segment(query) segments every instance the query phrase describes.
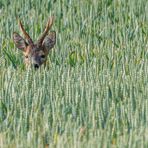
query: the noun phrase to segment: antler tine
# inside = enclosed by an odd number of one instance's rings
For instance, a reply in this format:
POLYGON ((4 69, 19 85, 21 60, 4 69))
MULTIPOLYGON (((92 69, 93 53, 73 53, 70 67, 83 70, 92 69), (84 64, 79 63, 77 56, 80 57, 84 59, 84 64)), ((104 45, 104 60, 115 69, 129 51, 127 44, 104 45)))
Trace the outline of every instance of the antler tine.
POLYGON ((41 45, 44 39, 51 27, 53 23, 54 17, 52 15, 51 19, 50 17, 47 23, 44 31, 41 35, 37 42, 39 46, 41 45))
POLYGON ((33 45, 33 42, 31 38, 27 32, 25 30, 20 20, 18 18, 18 24, 19 22, 20 29, 24 35, 28 42, 28 43, 33 45))

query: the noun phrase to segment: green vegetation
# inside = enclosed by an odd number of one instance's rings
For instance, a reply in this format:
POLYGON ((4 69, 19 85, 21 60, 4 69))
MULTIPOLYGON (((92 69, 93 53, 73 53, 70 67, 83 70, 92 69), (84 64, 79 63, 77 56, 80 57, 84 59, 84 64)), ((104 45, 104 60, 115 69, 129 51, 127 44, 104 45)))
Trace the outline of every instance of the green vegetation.
POLYGON ((51 147, 68 148, 80 147, 89 148, 93 147, 97 148, 108 147, 128 147, 137 148, 148 147, 148 0, 52 0, 1 0, 0 5, 0 88, 0 147, 4 148, 23 147, 21 148, 43 147, 47 146, 51 147), (55 22, 51 30, 57 31, 57 42, 55 47, 50 54, 48 58, 49 66, 36 71, 24 68, 23 60, 21 51, 17 50, 12 40, 12 35, 13 31, 20 32, 16 19, 16 15, 21 19, 31 37, 36 40, 42 31, 49 17, 54 14, 55 18, 55 22))

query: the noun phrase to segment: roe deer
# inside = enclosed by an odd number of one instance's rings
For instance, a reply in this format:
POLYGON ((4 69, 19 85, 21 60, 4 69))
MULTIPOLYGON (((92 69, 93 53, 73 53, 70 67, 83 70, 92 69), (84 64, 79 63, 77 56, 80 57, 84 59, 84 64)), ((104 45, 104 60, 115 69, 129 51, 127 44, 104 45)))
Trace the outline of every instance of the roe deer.
POLYGON ((47 57, 50 50, 52 49, 56 42, 56 35, 55 31, 53 31, 48 34, 48 32, 50 29, 53 23, 53 17, 50 17, 48 21, 44 31, 39 38, 35 44, 29 35, 25 30, 20 20, 18 20, 19 25, 20 29, 24 35, 25 39, 18 34, 19 33, 14 32, 13 35, 13 40, 17 48, 23 51, 24 57, 26 59, 24 59, 26 66, 31 65, 36 69, 40 67, 43 63, 45 66, 47 58, 47 57))

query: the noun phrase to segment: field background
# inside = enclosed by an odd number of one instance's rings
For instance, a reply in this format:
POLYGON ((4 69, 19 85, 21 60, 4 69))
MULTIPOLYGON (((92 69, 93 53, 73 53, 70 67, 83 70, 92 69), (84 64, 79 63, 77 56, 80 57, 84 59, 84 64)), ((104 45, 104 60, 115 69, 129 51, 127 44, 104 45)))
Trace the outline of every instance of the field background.
POLYGON ((93 147, 97 148, 108 147, 129 147, 137 148, 148 147, 148 0, 47 0, 0 0, 0 148, 28 148, 57 147, 62 148, 93 147), (55 15, 55 20, 52 30, 57 31, 57 42, 55 47, 48 56, 49 66, 36 71, 24 68, 23 59, 21 51, 17 50, 12 40, 12 35, 13 31, 20 32, 16 19, 16 15, 21 19, 31 37, 36 40, 43 30, 48 19, 51 15, 55 15))

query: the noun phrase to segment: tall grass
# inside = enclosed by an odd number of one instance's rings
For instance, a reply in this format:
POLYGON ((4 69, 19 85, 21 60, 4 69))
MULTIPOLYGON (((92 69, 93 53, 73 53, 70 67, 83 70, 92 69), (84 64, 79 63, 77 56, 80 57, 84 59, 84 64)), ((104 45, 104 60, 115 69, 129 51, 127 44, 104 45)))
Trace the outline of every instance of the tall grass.
POLYGON ((148 59, 148 27, 148 4, 147 0, 84 0, 80 1, 64 0, 56 0, 52 1, 48 0, 19 0, 6 1, 2 0, 0 3, 0 49, 0 143, 0 147, 60 147, 138 147, 147 147, 148 145, 148 59), (47 20, 50 15, 55 15, 55 22, 51 30, 57 31, 57 42, 55 47, 48 56, 49 66, 36 71, 24 68, 23 59, 21 55, 21 51, 17 50, 12 41, 12 35, 13 31, 20 32, 16 20, 16 16, 22 20, 26 29, 35 41, 42 31, 47 20))

